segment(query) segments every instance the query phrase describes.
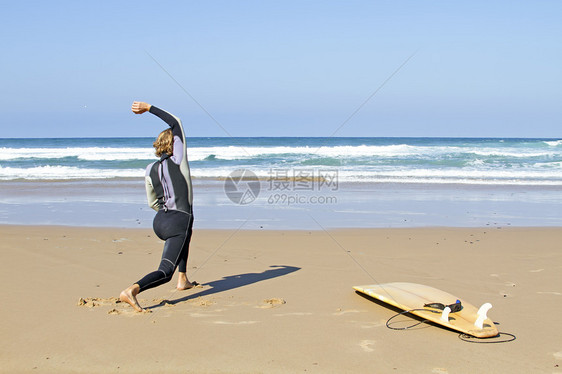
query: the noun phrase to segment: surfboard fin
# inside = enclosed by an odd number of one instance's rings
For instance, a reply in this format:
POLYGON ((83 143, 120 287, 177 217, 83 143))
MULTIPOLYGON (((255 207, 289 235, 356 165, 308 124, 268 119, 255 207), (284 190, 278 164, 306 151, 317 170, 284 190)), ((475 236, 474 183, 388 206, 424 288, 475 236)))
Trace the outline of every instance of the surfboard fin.
POLYGON ((450 312, 451 312, 451 308, 448 306, 444 308, 442 313, 441 316, 441 320, 444 322, 449 322, 449 321, 448 317, 450 312))
POLYGON ((488 310, 492 308, 492 304, 488 303, 484 303, 479 309, 477 313, 478 314, 478 318, 476 320, 474 324, 477 328, 482 329, 484 320, 487 319, 487 314, 488 310))

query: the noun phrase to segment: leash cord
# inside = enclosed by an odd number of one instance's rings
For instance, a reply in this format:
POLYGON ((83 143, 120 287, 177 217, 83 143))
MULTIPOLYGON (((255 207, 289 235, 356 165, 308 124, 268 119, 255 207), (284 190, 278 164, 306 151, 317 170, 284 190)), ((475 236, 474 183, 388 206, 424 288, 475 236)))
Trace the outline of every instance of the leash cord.
MULTIPOLYGON (((516 336, 514 334, 503 332, 498 332, 498 335, 488 338, 480 338, 464 333, 460 333, 458 336, 459 339, 466 342, 480 344, 488 344, 503 343, 510 342, 516 340, 516 336), (490 340, 488 339, 503 338, 502 340, 490 340)), ((417 326, 424 323, 428 321, 427 319, 424 319, 415 324, 404 327, 391 327, 391 321, 395 318, 399 316, 411 313, 413 311, 424 310, 428 310, 424 308, 420 308, 418 309, 412 309, 400 312, 390 317, 386 322, 386 327, 392 330, 407 330, 417 326)))

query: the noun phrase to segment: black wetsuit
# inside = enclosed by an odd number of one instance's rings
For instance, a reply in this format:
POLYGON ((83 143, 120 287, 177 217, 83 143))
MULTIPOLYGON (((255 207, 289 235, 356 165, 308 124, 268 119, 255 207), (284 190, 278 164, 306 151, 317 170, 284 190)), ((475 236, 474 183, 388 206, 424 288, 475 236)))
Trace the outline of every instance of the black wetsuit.
POLYGON ((160 160, 148 165, 145 176, 148 205, 157 211, 153 224, 154 231, 159 238, 165 241, 161 262, 157 270, 148 274, 136 283, 140 286, 140 292, 160 285, 170 281, 177 267, 180 272, 186 272, 190 241, 192 233, 193 218, 192 205, 192 187, 187 155, 184 129, 179 119, 171 114, 152 105, 149 112, 164 120, 170 127, 174 136, 173 155, 163 154, 160 160))

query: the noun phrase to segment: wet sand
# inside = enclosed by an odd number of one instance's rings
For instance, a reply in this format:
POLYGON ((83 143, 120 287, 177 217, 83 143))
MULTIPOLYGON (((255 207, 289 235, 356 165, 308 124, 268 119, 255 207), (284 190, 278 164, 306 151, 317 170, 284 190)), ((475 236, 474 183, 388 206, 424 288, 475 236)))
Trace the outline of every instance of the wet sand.
MULTIPOLYGON (((459 227, 509 226, 524 227, 562 227, 562 186, 537 186, 375 183, 339 183, 337 190, 325 189, 316 191, 272 190, 265 181, 256 200, 244 205, 235 203, 227 197, 223 181, 196 180, 194 182, 194 224, 196 229, 235 229, 242 226, 243 230, 280 230, 362 228, 459 227)), ((0 181, 0 224, 54 225, 97 227, 152 228, 154 211, 147 206, 143 180, 130 179, 105 181, 0 181)))

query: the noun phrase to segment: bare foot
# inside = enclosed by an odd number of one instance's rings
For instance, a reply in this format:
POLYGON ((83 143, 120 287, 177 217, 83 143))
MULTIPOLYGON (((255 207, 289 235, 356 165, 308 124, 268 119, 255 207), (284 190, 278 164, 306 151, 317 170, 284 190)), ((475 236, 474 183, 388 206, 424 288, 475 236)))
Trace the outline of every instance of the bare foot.
POLYGON ((196 282, 190 282, 187 278, 186 273, 179 272, 179 276, 177 286, 176 288, 179 290, 185 290, 190 289, 199 284, 196 282))
POLYGON ((140 305, 137 300, 136 295, 140 292, 140 288, 138 284, 134 284, 121 292, 120 296, 120 300, 127 303, 133 307, 137 312, 144 312, 144 310, 140 305))

